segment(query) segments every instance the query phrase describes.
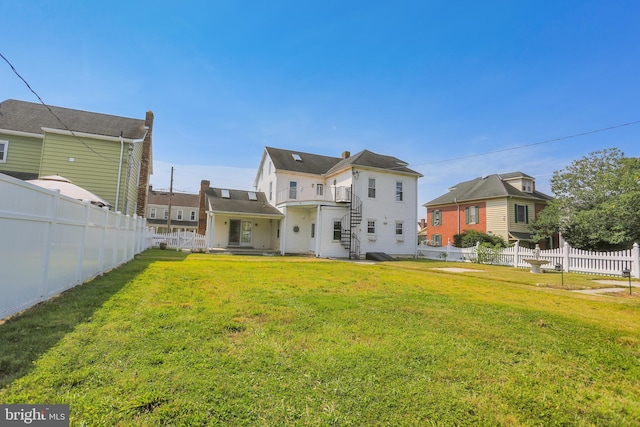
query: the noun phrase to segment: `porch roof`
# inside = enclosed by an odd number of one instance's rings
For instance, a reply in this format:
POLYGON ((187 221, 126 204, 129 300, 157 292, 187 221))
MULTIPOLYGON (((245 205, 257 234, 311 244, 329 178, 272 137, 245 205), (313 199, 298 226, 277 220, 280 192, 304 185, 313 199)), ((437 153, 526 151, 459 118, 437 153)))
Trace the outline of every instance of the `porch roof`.
POLYGON ((255 192, 243 190, 236 190, 216 188, 208 188, 205 193, 207 200, 207 211, 215 213, 224 213, 244 215, 249 215, 265 217, 285 217, 282 213, 268 202, 266 196, 263 192, 255 192), (253 201, 248 193, 254 193, 256 197, 253 201))

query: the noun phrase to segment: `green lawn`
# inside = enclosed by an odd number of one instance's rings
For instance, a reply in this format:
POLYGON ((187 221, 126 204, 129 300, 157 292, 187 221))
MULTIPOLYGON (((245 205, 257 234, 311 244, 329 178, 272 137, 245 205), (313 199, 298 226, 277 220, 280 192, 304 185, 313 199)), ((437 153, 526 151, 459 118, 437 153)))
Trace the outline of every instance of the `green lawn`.
POLYGON ((565 290, 559 272, 534 275, 525 270, 502 267, 419 261, 367 264, 301 258, 217 256, 150 250, 118 269, 0 325, 0 403, 70 403, 72 425, 220 425, 277 426, 281 425, 490 426, 638 426, 640 422, 640 297, 585 296, 566 289, 595 287, 592 276, 564 274, 565 290), (435 267, 466 267, 483 271, 462 273, 443 272, 435 267))

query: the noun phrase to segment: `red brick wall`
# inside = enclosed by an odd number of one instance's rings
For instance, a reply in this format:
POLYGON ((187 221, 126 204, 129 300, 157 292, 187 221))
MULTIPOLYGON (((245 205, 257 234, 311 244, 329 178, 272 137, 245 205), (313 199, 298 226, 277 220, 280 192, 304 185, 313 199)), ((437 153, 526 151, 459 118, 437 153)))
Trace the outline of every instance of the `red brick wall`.
POLYGON ((441 240, 444 247, 450 239, 452 245, 454 242, 453 236, 467 230, 475 230, 486 233, 486 204, 483 202, 476 202, 457 205, 450 205, 437 208, 428 208, 427 218, 428 234, 429 240, 433 240, 433 236, 438 234, 442 236, 441 240), (478 206, 478 215, 477 224, 466 224, 466 207, 478 206), (441 225, 433 225, 432 219, 433 211, 438 209, 442 211, 442 217, 441 225))

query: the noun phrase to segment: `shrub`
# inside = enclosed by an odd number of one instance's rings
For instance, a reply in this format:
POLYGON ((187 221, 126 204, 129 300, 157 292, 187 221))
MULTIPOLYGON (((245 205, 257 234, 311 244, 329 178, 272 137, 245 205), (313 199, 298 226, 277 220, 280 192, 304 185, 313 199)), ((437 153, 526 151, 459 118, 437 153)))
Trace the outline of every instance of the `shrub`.
POLYGON ((506 243, 502 237, 496 235, 492 235, 474 230, 465 230, 463 233, 457 234, 453 236, 454 240, 454 246, 462 248, 471 247, 475 246, 479 241, 481 244, 486 243, 492 246, 506 247, 506 243))

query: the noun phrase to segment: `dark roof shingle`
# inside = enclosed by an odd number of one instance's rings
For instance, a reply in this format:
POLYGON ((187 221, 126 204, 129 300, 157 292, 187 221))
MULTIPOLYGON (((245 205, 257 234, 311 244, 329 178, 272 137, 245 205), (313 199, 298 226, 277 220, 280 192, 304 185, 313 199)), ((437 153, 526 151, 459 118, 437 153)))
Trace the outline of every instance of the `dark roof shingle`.
POLYGON ((284 216, 279 210, 274 207, 267 201, 266 196, 263 192, 257 192, 241 190, 225 190, 229 192, 229 198, 224 198, 222 192, 225 189, 209 187, 205 193, 207 197, 208 204, 213 212, 238 213, 259 215, 284 216), (255 193, 257 200, 250 200, 249 193, 255 193))

